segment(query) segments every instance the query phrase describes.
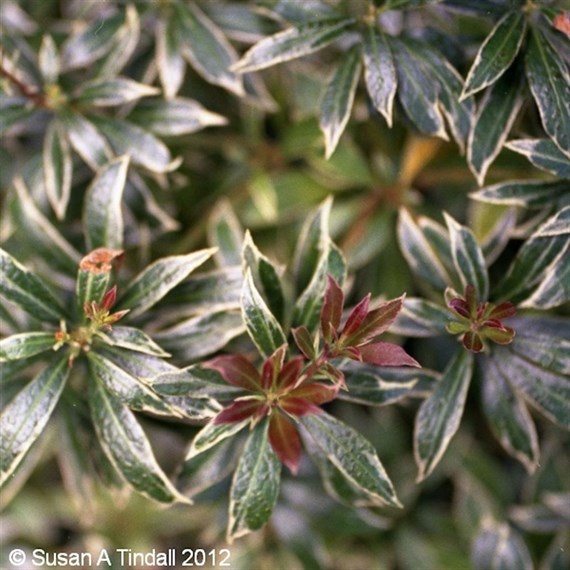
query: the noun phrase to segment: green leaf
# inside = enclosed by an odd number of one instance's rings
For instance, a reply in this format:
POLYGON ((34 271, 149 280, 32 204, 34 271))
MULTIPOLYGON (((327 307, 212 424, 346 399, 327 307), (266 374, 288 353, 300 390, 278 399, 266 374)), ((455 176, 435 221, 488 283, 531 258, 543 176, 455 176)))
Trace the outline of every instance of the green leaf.
POLYGON ((423 63, 416 53, 410 49, 406 42, 390 37, 392 51, 399 56, 395 58, 398 80, 398 98, 407 115, 419 131, 427 135, 436 136, 444 140, 448 140, 443 118, 440 111, 437 83, 433 81, 432 73, 423 63))
POLYGON ((441 291, 451 284, 451 279, 437 252, 433 248, 419 224, 415 222, 407 209, 401 208, 400 210, 397 229, 399 244, 403 255, 414 274, 437 290, 441 291))
POLYGON ((240 96, 244 95, 244 88, 242 78, 229 68, 239 59, 237 53, 218 27, 209 19, 195 3, 190 2, 185 4, 174 4, 174 8, 179 24, 179 45, 182 49, 182 54, 199 74, 207 81, 220 86, 240 96))
POLYGON ((342 36, 345 32, 356 20, 350 18, 328 18, 310 21, 288 29, 263 39, 250 48, 239 61, 232 68, 235 72, 243 73, 257 70, 272 66, 276 64, 298 58, 318 51, 342 36))
POLYGON ((349 119, 361 70, 361 52, 359 47, 355 46, 342 57, 327 84, 320 107, 320 127, 325 137, 325 158, 329 159, 336 147, 349 119))
POLYGON ((535 181, 521 180, 498 183, 494 185, 485 187, 474 193, 470 194, 471 198, 484 202, 495 204, 524 207, 522 208, 541 209, 558 202, 570 204, 570 188, 568 182, 564 181, 535 181))
POLYGON ((548 267, 556 267, 565 247, 567 247, 570 210, 570 206, 560 211, 550 218, 536 230, 522 246, 503 278, 497 285, 493 292, 493 297, 497 300, 508 300, 515 303, 527 298, 539 287, 545 276, 548 267))
POLYGON ((183 83, 185 71, 185 63, 181 53, 180 37, 179 32, 179 24, 176 14, 173 10, 167 18, 158 20, 156 27, 155 44, 156 56, 156 60, 160 81, 163 87, 165 97, 168 99, 174 98, 183 83))
POLYGON ((485 93, 483 98, 479 104, 478 111, 469 135, 467 150, 468 165, 476 178, 479 185, 483 184, 488 169, 501 150, 517 115, 524 100, 522 77, 516 68, 506 73, 489 89, 485 93))
POLYGON ((432 4, 437 4, 443 1, 441 0, 386 0, 386 1, 383 7, 384 8, 392 10, 403 10, 415 8, 432 4))
POLYGON ((464 99, 493 83, 505 72, 512 63, 518 52, 525 36, 526 26, 525 14, 519 10, 514 10, 505 14, 497 23, 480 47, 476 57, 467 76, 461 98, 464 99))
POLYGON ((508 378, 503 375, 492 356, 484 359, 483 364, 482 400, 484 413, 495 436, 507 452, 521 462, 530 474, 534 472, 538 466, 539 456, 538 439, 534 422, 521 397, 511 388, 508 378))
POLYGON ((423 480, 431 473, 443 456, 451 439, 459 427, 472 374, 473 366, 473 355, 469 352, 460 347, 453 358, 444 371, 442 379, 435 388, 431 396, 424 401, 418 411, 415 422, 414 433, 414 453, 418 469, 418 481, 423 480))
MULTIPOLYGON (((570 158, 559 150, 551 139, 520 139, 508 142, 505 146, 511 150, 525 156, 533 165, 546 171, 561 177, 570 179, 570 158)), ((568 182, 565 187, 568 188, 568 182)))
POLYGON ((4 362, 14 360, 25 359, 35 355, 52 349, 56 342, 53 332, 30 332, 12 335, 0 340, 0 362, 4 362))
POLYGON ((391 333, 403 336, 420 337, 429 337, 446 334, 446 325, 451 316, 448 309, 432 302, 419 298, 412 298, 406 297, 402 308, 396 320, 390 328, 391 333))
POLYGON ((226 423, 215 423, 215 418, 208 422, 195 436, 185 458, 185 462, 209 450, 221 442, 235 435, 251 423, 250 417, 240 422, 226 423))
POLYGON ((141 494, 151 499, 167 504, 179 501, 188 503, 189 501, 180 495, 162 471, 155 459, 149 442, 144 432, 131 411, 115 396, 106 390, 100 382, 90 382, 89 389, 89 400, 93 422, 100 442, 107 457, 125 481, 141 494))
POLYGON ((482 301, 487 299, 489 291, 489 283, 487 269, 485 265, 485 260, 481 249, 474 235, 470 229, 457 223, 450 215, 444 213, 450 236, 452 249, 453 258, 456 270, 464 287, 468 285, 474 285, 478 299, 482 301))
POLYGON ((101 133, 107 138, 116 155, 129 155, 133 163, 144 167, 153 172, 162 173, 171 170, 173 166, 170 151, 164 144, 149 132, 124 120, 99 116, 91 116, 90 119, 101 133))
POLYGON ((65 128, 67 136, 73 148, 81 157, 92 170, 97 171, 111 159, 113 154, 111 149, 105 138, 98 130, 93 123, 80 114, 72 111, 63 111, 58 116, 61 123, 65 128))
POLYGON ((281 465, 268 440, 268 420, 264 420, 253 429, 247 440, 233 477, 230 493, 229 516, 227 534, 227 540, 231 543, 234 539, 260 528, 268 521, 278 496, 281 476, 281 465))
POLYGON ((196 316, 183 320, 175 325, 155 333, 154 337, 164 348, 173 353, 179 358, 187 362, 212 354, 223 348, 229 341, 245 332, 245 328, 240 312, 219 311, 196 316))
POLYGON ((123 156, 110 162, 99 170, 86 192, 83 209, 83 224, 87 248, 91 250, 102 247, 113 249, 121 249, 123 245, 123 219, 121 209, 122 198, 126 180, 129 163, 129 156, 123 156))
POLYGON ((263 296, 271 311, 278 321, 282 321, 284 316, 285 304, 285 300, 280 278, 278 271, 274 264, 264 255, 260 252, 254 242, 249 230, 247 230, 244 239, 242 253, 242 261, 244 272, 249 268, 256 288, 263 296))
POLYGON ((431 370, 405 367, 380 367, 373 365, 367 365, 360 363, 350 362, 340 367, 344 374, 348 390, 339 392, 338 398, 348 401, 370 406, 380 406, 389 405, 408 397, 417 397, 419 388, 424 393, 428 387, 434 388, 440 376, 431 370))
POLYGON ((66 317, 66 312, 52 293, 36 275, 27 269, 2 249, 0 249, 0 295, 15 303, 34 318, 45 321, 58 322, 66 317))
POLYGON ((570 109, 567 103, 570 99, 570 76, 566 65, 563 59, 540 30, 533 28, 526 53, 526 76, 533 96, 538 108, 544 129, 553 140, 563 153, 570 156, 570 109))
POLYGON ((117 309, 130 309, 130 317, 139 315, 151 307, 162 298, 173 288, 186 278, 190 273, 205 262, 214 253, 215 249, 211 248, 197 251, 190 254, 165 257, 154 262, 139 274, 128 286, 119 299, 117 309))
POLYGON ((137 123, 156 135, 163 136, 176 136, 193 133, 209 126, 219 126, 227 124, 227 119, 221 115, 207 110, 199 103, 192 99, 178 97, 167 100, 150 100, 141 102, 129 116, 129 120, 137 123))
POLYGON ((103 107, 116 106, 138 101, 140 98, 159 94, 161 92, 157 88, 141 83, 137 82, 125 77, 117 77, 109 79, 103 78, 95 79, 82 84, 74 95, 72 99, 75 104, 97 107, 103 107))
POLYGON ((369 25, 365 27, 362 34, 363 44, 363 58, 365 69, 365 80, 368 92, 374 106, 384 117, 389 127, 392 127, 393 117, 393 106, 397 88, 397 78, 393 55, 385 34, 380 31, 374 26, 369 25))
POLYGON ((471 558, 474 570, 487 570, 494 568, 505 570, 532 570, 534 567, 531 556, 525 543, 520 536, 506 524, 492 521, 487 521, 472 543, 471 558))
POLYGON ((228 200, 222 199, 216 205, 208 221, 208 236, 210 244, 218 248, 215 255, 219 265, 223 267, 226 266, 241 265, 242 260, 243 238, 243 231, 233 208, 228 200))
POLYGON ((21 122, 28 120, 37 110, 28 106, 28 101, 25 97, 0 95, 0 134, 4 135, 5 132, 12 126, 21 122))
POLYGON ((130 350, 164 358, 170 356, 145 333, 140 329, 131 327, 114 325, 109 329, 102 333, 105 342, 114 346, 130 350))
POLYGON ((43 156, 43 163, 45 190, 48 199, 58 219, 62 220, 65 216, 66 211, 70 196, 72 179, 72 160, 68 142, 65 136, 62 128, 57 121, 52 121, 48 126, 44 139, 43 156))
POLYGON ((60 70, 60 61, 57 47, 53 39, 50 35, 44 35, 41 44, 38 55, 38 66, 44 82, 46 84, 52 84, 57 82, 60 70))
POLYGON ((0 416, 0 485, 4 485, 17 468, 32 445, 42 432, 47 424, 63 389, 69 373, 66 357, 55 358, 50 365, 41 372, 17 394, 3 410, 0 416))
POLYGON ((280 346, 286 343, 286 337, 278 321, 272 313, 256 288, 249 268, 245 275, 242 296, 242 317, 246 326, 248 334, 260 352, 265 357, 269 357, 280 346))
POLYGON ((366 494, 368 498, 378 506, 388 505, 395 507, 401 507, 392 484, 385 471, 372 444, 352 428, 324 412, 317 414, 311 414, 301 417, 300 421, 310 434, 315 443, 331 462, 344 476, 355 487, 366 494))
POLYGON ((62 269, 71 275, 75 272, 81 257, 78 251, 67 241, 38 208, 21 178, 16 178, 13 183, 15 190, 15 198, 13 202, 13 216, 21 235, 25 236, 35 254, 41 256, 51 267, 62 269))
POLYGON ((100 355, 95 351, 90 351, 87 355, 90 374, 92 382, 98 382, 132 410, 150 412, 162 415, 176 415, 159 394, 154 391, 151 386, 137 378, 111 360, 100 355))

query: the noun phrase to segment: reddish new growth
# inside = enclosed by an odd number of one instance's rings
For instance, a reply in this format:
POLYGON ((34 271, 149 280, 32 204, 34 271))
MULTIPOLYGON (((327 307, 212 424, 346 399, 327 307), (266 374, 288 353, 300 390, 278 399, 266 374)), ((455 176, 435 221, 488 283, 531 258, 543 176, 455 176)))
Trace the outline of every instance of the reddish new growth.
POLYGON ((342 330, 338 333, 345 298, 334 278, 329 277, 321 314, 321 326, 324 345, 318 352, 318 341, 313 341, 309 332, 304 326, 293 331, 294 339, 304 356, 295 356, 286 361, 287 345, 280 346, 263 364, 260 373, 243 355, 220 356, 207 363, 206 367, 217 370, 228 383, 248 391, 252 394, 238 398, 218 414, 214 421, 219 424, 238 422, 249 419, 255 423, 269 415, 269 442, 277 455, 293 474, 297 474, 301 453, 301 443, 294 420, 304 415, 321 413, 319 406, 336 398, 340 388, 344 386, 344 375, 329 361, 336 357, 346 357, 383 366, 420 365, 397 345, 381 342, 373 342, 374 338, 386 331, 401 309, 402 298, 390 301, 373 310, 369 310, 370 295, 359 303, 350 314, 342 330), (315 378, 325 379, 324 383, 315 378))
POLYGON ((514 316, 516 312, 514 305, 510 302, 495 304, 488 302, 477 302, 475 289, 471 284, 465 287, 464 297, 453 297, 448 301, 448 305, 457 320, 452 321, 447 324, 447 330, 452 334, 461 334, 462 343, 466 349, 476 353, 484 351, 484 340, 488 339, 499 344, 511 344, 516 332, 502 323, 502 319, 514 316))

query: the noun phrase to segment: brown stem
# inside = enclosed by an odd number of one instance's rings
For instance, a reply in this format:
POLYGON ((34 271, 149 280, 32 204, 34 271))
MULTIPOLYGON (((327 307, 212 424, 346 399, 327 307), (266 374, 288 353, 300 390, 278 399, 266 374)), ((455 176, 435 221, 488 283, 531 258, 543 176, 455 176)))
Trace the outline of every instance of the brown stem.
POLYGON ((31 87, 22 81, 0 63, 0 76, 4 77, 18 88, 22 95, 38 106, 46 107, 45 99, 42 93, 36 91, 31 87))

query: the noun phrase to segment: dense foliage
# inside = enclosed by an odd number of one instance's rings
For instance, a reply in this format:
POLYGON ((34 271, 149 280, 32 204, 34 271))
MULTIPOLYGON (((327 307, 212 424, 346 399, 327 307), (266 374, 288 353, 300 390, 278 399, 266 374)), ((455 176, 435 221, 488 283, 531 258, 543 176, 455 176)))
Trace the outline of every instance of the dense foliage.
POLYGON ((564 0, 68 0, 6 0, 0 9, 1 246, 0 251, 0 451, 3 542, 0 567, 12 568, 11 548, 59 553, 196 548, 222 556, 197 565, 217 566, 222 557, 238 568, 553 569, 570 567, 570 466, 568 431, 570 427, 570 15, 564 0))

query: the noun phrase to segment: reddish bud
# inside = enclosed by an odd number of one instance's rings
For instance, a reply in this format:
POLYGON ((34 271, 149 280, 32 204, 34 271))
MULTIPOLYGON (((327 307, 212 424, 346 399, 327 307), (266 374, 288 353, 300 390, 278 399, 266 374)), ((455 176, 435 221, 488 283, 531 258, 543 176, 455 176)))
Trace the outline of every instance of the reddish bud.
POLYGON ((108 311, 112 308, 116 301, 117 293, 117 289, 116 285, 115 285, 105 293, 99 305, 100 308, 108 311))
POLYGON ((554 28, 566 35, 570 39, 570 12, 562 12, 556 16, 553 20, 553 24, 554 28))
POLYGON ((471 331, 467 331, 464 335, 462 340, 463 344, 466 349, 476 353, 483 351, 483 344, 479 334, 471 331))
POLYGON ((500 320, 514 316, 516 313, 516 307, 510 302, 503 302, 493 307, 489 314, 488 313, 488 318, 500 320))
POLYGON ((451 309, 461 316, 466 318, 470 318, 469 308, 465 300, 459 298, 455 298, 450 300, 448 304, 449 308, 451 309))

